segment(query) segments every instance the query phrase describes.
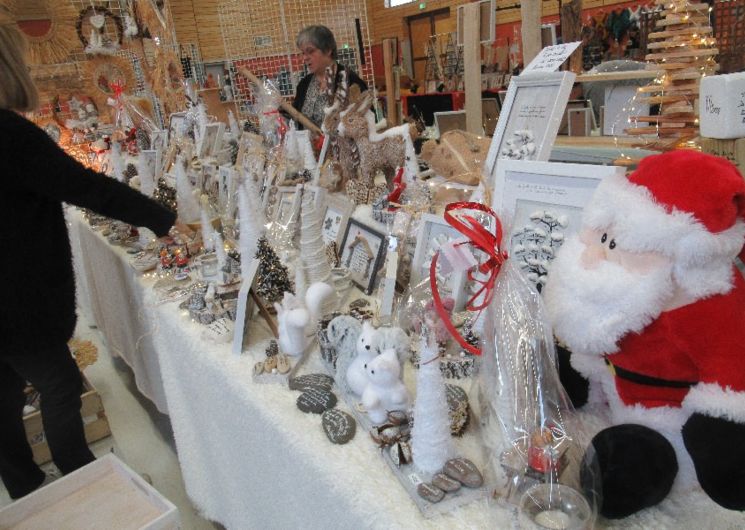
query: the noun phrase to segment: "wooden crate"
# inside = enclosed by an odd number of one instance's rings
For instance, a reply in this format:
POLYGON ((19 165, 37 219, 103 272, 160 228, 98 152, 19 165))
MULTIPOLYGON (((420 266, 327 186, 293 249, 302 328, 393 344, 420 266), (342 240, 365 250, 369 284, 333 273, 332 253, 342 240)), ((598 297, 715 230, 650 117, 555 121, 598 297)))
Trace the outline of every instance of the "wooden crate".
POLYGON ((73 529, 94 528, 126 530, 162 530, 179 528, 179 517, 177 508, 149 484, 111 453, 52 483, 45 487, 41 488, 0 510, 0 528, 10 530, 27 530, 45 528, 73 529))
MULTIPOLYGON (((83 418, 86 440, 91 443, 111 435, 110 429, 101 398, 97 391, 82 373, 84 390, 81 396, 82 402, 81 414, 83 418)), ((32 449, 35 462, 40 465, 51 460, 51 454, 43 430, 41 411, 37 411, 24 417, 27 438, 32 449)))
POLYGON ((735 139, 714 139, 701 137, 701 145, 703 152, 723 157, 735 164, 741 173, 745 176, 745 138, 735 139))

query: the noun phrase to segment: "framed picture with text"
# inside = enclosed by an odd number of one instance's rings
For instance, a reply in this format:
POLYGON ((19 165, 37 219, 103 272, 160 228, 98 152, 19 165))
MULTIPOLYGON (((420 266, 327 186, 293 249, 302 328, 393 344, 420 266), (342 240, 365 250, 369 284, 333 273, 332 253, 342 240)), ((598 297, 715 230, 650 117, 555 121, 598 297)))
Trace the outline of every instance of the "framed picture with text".
POLYGON ((340 260, 340 266, 350 271, 351 279, 368 295, 372 293, 378 271, 382 266, 385 255, 385 235, 355 219, 351 218, 348 223, 341 243, 340 260))

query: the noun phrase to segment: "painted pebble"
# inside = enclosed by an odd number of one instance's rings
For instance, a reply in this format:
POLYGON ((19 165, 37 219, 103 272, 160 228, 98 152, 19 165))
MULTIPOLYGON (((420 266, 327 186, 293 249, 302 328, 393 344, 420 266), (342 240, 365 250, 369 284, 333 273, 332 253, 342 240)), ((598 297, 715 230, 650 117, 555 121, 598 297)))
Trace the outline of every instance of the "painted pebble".
POLYGON ((447 476, 460 482, 464 485, 471 488, 479 488, 483 483, 483 478, 480 472, 475 465, 470 460, 463 458, 456 458, 448 461, 444 466, 443 471, 447 476))
POLYGON ((469 419, 469 403, 467 394, 462 388, 456 385, 446 384, 446 396, 448 404, 451 423, 451 434, 455 436, 461 436, 465 432, 469 419))
POLYGON ((322 426, 328 438, 332 443, 339 444, 345 444, 351 440, 354 436, 356 431, 356 423, 353 417, 346 413, 337 409, 333 408, 322 413, 322 426))
POLYGON ((444 473, 438 473, 434 475, 432 480, 432 484, 442 490, 446 492, 452 492, 456 491, 461 488, 461 483, 449 477, 444 473))
POLYGON ((289 388, 292 390, 304 391, 310 388, 322 389, 330 391, 334 383, 334 379, 326 374, 316 373, 312 373, 293 378, 289 382, 289 388))
POLYGON ((261 375, 264 371, 264 362, 260 361, 260 362, 255 363, 253 373, 256 376, 261 375))
POLYGON ((332 392, 322 389, 310 388, 301 394, 298 398, 296 403, 299 409, 304 412, 309 413, 322 414, 323 412, 332 408, 337 404, 337 397, 332 392))
POLYGON ((417 488, 417 492, 419 496, 432 503, 436 503, 442 500, 445 495, 444 491, 428 483, 420 483, 417 488))
POLYGON ((284 354, 280 354, 276 356, 277 361, 276 362, 276 367, 277 371, 281 374, 287 374, 291 369, 291 365, 288 357, 284 354))

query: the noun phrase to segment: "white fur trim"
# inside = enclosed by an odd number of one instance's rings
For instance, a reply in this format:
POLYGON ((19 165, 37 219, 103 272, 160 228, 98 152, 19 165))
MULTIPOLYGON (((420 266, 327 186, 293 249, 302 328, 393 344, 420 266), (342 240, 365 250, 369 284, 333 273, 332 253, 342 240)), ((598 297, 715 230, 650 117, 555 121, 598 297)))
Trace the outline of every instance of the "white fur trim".
POLYGON ((691 214, 674 208, 669 212, 657 202, 647 188, 633 184, 624 175, 614 175, 605 178, 598 187, 592 200, 584 212, 584 225, 597 230, 612 229, 610 235, 624 251, 657 252, 671 257, 675 263, 674 276, 678 285, 691 295, 698 297, 728 292, 732 286, 732 261, 742 248, 745 241, 745 222, 740 219, 729 229, 716 233, 711 232, 691 214))
POLYGON ((709 416, 722 418, 739 423, 745 423, 745 393, 732 390, 730 387, 723 388, 717 384, 709 383, 699 383, 690 390, 683 402, 682 407, 690 414, 697 413, 703 413, 709 416))

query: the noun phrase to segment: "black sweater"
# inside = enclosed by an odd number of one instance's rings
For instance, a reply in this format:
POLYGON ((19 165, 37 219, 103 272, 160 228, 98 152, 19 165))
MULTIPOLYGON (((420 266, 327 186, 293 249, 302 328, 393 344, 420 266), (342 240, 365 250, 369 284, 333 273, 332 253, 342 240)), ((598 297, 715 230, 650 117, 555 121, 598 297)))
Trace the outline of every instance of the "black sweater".
MULTIPOLYGON (((70 245, 61 202, 70 203, 137 226, 146 226, 160 236, 166 234, 175 221, 175 214, 126 185, 104 175, 86 168, 68 155, 48 137, 46 133, 15 112, 0 109, 0 228, 0 276, 5 294, 0 309, 0 354, 33 354, 35 350, 70 339, 76 323, 74 278, 70 245)), ((107 304, 127 303, 123 300, 108 300, 107 304)))
MULTIPOLYGON (((295 97, 292 104, 294 108, 301 112, 304 104, 308 88, 313 78, 314 74, 311 73, 305 76, 298 84, 295 97)), ((368 89, 367 85, 353 70, 348 70, 348 84, 350 88, 353 85, 358 85, 362 93, 368 89)), ((334 89, 335 92, 341 78, 340 73, 345 69, 344 65, 338 63, 334 89)), ((302 130, 302 125, 298 123, 298 128, 302 130)))

